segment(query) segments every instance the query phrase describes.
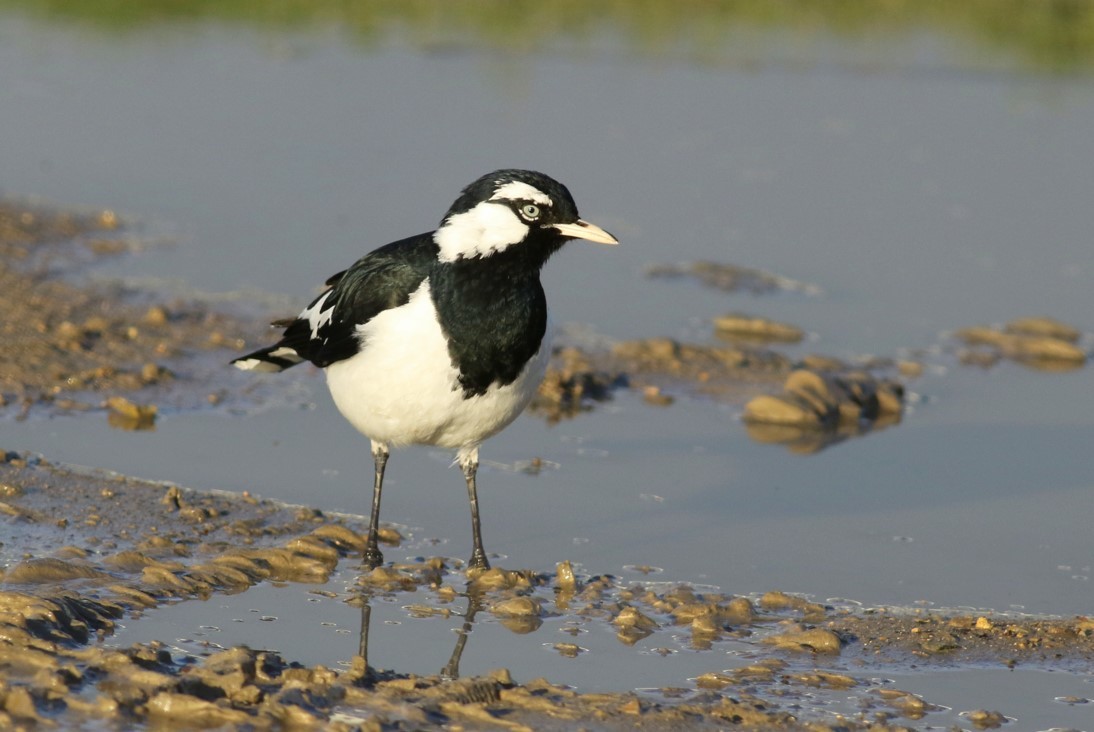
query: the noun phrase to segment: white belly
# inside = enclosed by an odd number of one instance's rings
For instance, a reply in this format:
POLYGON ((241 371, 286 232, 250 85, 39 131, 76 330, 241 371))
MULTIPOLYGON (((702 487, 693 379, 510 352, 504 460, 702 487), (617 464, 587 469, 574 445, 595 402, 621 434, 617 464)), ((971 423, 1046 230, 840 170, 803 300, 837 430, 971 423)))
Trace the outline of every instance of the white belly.
POLYGON ((390 445, 424 444, 456 449, 474 447, 512 422, 529 403, 544 375, 550 351, 549 328, 538 351, 513 383, 503 386, 493 386, 484 394, 465 399, 430 295, 428 282, 423 284, 404 306, 385 311, 357 330, 363 346, 359 354, 325 368, 331 396, 341 413, 355 428, 370 439, 390 445))

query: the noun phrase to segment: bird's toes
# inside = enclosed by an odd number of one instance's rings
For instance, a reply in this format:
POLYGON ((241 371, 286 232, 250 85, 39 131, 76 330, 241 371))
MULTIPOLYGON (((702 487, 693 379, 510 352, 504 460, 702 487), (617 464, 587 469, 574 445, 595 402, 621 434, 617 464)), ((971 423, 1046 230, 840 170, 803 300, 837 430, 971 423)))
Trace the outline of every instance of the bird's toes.
POLYGON ((370 571, 380 566, 385 562, 382 554, 378 548, 374 546, 368 546, 364 552, 362 558, 362 567, 370 571))
POLYGON ((490 570, 490 564, 486 557, 485 552, 476 549, 468 563, 468 569, 485 570, 490 570))

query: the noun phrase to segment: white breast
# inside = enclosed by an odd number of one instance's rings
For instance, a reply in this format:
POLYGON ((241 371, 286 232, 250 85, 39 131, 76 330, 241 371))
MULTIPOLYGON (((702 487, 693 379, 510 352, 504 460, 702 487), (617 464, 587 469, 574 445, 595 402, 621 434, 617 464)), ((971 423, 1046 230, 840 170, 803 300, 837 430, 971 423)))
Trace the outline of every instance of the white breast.
POLYGON ((394 446, 405 444, 427 444, 456 449, 474 447, 512 422, 529 403, 543 377, 550 352, 549 328, 539 350, 512 384, 493 387, 481 395, 465 399, 433 303, 428 282, 424 282, 405 305, 382 312, 357 330, 362 344, 361 353, 326 368, 329 389, 340 412, 360 432, 371 439, 394 446))

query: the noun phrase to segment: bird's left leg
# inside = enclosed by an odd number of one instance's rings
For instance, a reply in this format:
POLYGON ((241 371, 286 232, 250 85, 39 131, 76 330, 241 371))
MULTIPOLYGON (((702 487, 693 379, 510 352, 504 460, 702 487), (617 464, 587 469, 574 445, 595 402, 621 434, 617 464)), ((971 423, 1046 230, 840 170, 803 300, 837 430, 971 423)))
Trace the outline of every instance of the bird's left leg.
POLYGON ((467 486, 472 519, 473 539, 473 553, 469 563, 469 568, 488 569, 490 566, 483 548, 477 495, 476 476, 478 464, 478 447, 464 448, 458 452, 457 460, 463 472, 467 486))

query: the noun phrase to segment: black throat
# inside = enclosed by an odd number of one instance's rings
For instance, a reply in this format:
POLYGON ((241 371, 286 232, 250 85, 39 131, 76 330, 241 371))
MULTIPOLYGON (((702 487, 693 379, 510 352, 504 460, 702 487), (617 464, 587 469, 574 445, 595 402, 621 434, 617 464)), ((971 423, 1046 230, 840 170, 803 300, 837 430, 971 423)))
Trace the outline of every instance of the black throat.
POLYGON ((539 270, 546 258, 561 245, 561 241, 545 253, 541 247, 528 247, 526 242, 485 258, 462 259, 438 264, 430 275, 430 289, 442 327, 449 341, 449 353, 459 373, 459 381, 466 398, 481 395, 492 385, 508 385, 518 377, 527 363, 540 350, 546 330, 547 318, 546 300, 539 278, 539 270))

